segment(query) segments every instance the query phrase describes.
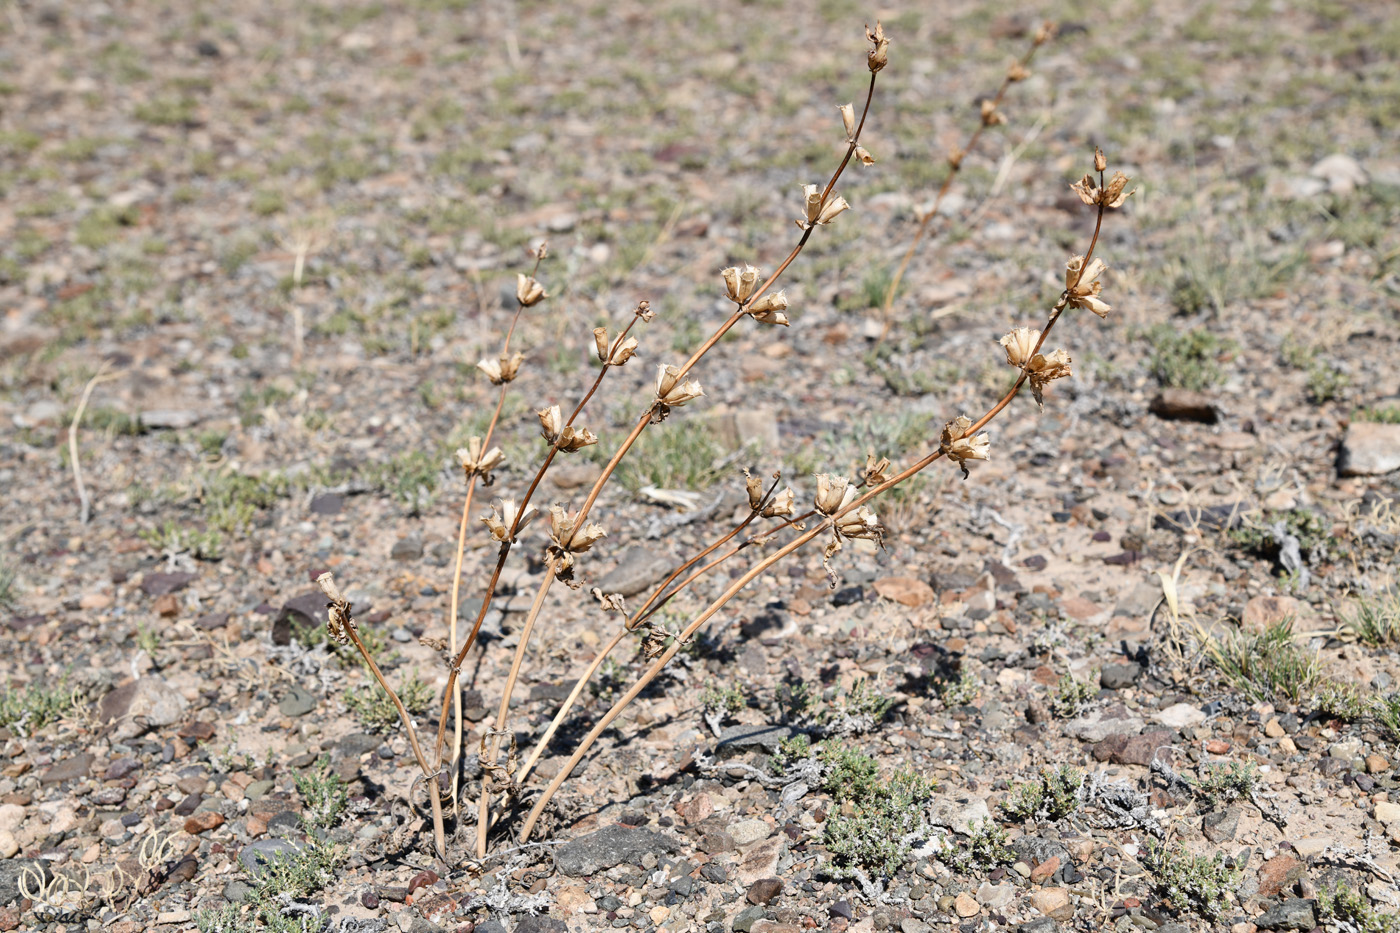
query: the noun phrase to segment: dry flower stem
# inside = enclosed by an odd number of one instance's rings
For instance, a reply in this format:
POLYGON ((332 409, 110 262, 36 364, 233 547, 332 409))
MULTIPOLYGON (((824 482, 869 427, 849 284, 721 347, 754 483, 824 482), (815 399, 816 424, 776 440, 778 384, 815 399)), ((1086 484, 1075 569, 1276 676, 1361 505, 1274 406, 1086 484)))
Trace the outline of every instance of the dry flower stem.
MULTIPOLYGON (((529 813, 521 830, 520 841, 526 841, 544 808, 596 740, 661 671, 689 638, 729 601, 769 568, 833 526, 841 517, 926 468, 944 455, 938 448, 905 469, 857 497, 826 520, 803 532, 748 570, 690 622, 671 646, 662 653, 639 679, 613 706, 580 742, 573 755, 546 788, 529 813)), ((1009 405, 1029 378, 1025 369, 1003 398, 964 433, 970 435, 984 426, 1009 405)), ((1069 292, 1067 287, 1055 306, 1034 351, 1038 352, 1068 304, 1069 292)), ((1087 267, 1100 233, 1105 208, 1099 204, 1093 237, 1082 266, 1087 267)))
MULTIPOLYGON (((959 174, 963 158, 975 148, 987 126, 986 122, 980 121, 960 151, 958 159, 949 161, 949 171, 942 182, 932 205, 920 220, 915 236, 905 252, 887 289, 881 309, 883 324, 879 341, 884 339, 892 325, 892 308, 896 292, 917 248, 928 230, 931 220, 937 213, 955 178, 959 174)), ((999 108, 1009 88, 1014 82, 1009 69, 991 102, 993 108, 999 108)), ((1038 34, 1031 46, 1016 64, 1023 69, 1029 66, 1042 42, 1038 34)))
POLYGON ((78 441, 78 429, 92 392, 98 383, 115 378, 115 375, 106 375, 109 361, 104 361, 98 371, 85 385, 68 431, 70 462, 80 506, 80 524, 86 525, 90 519, 91 501, 82 478, 78 441))

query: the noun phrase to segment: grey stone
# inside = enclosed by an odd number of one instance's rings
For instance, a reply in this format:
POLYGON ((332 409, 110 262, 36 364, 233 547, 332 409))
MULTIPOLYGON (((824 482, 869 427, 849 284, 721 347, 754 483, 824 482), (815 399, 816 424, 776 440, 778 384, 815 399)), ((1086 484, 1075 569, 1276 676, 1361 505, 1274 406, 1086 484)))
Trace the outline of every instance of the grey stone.
POLYGON ((900 926, 901 933, 929 933, 933 929, 928 923, 921 919, 913 917, 901 919, 900 926))
POLYGON ((239 851, 238 860, 252 877, 256 878, 264 871, 267 864, 280 858, 286 858, 297 855, 305 846, 298 842, 277 838, 253 841, 239 851))
POLYGON ((416 560, 422 558, 424 547, 421 535, 415 532, 397 540, 392 547, 390 554, 391 559, 401 561, 416 560))
POLYGON ((1143 668, 1135 662, 1106 663, 1101 671, 1100 676, 1101 687, 1105 689, 1121 689, 1133 686, 1143 674, 1143 668))
POLYGON ((643 855, 674 852, 680 847, 677 841, 665 835, 646 829, 616 824, 566 843, 558 849, 556 858, 559 871, 568 876, 575 877, 594 874, 622 864, 638 864, 643 855))
POLYGON ((1400 424, 1391 424, 1368 422, 1352 422, 1344 435, 1338 457, 1338 471, 1342 476, 1381 475, 1400 469, 1400 424))
POLYGON ((90 753, 81 753, 60 760, 43 773, 40 779, 42 784, 57 783, 87 777, 94 759, 94 755, 90 753))
POLYGON ((99 713, 103 722, 124 721, 131 727, 122 731, 131 733, 122 737, 130 737, 148 729, 173 725, 183 717, 189 705, 183 695, 170 686, 161 677, 150 675, 118 687, 108 693, 99 704, 99 713))
POLYGON ((976 796, 956 797, 939 795, 930 802, 930 819, 933 824, 949 828, 966 836, 971 833, 973 824, 981 825, 992 818, 985 799, 976 796))
POLYGON ((244 881, 235 879, 226 883, 223 889, 223 895, 225 899, 232 903, 240 903, 248 898, 251 891, 251 886, 244 881))
POLYGON ((731 929, 737 933, 751 933, 753 927, 756 922, 764 918, 767 909, 760 905, 755 905, 746 908, 735 917, 731 929))
POLYGON ((1062 726, 1064 734, 1085 742, 1098 743, 1110 735, 1122 733, 1137 733, 1146 725, 1145 720, 1136 717, 1118 718, 1107 718, 1102 711, 1097 711, 1087 716, 1068 721, 1062 726))
POLYGON ((148 595, 155 596, 160 596, 179 591, 197 579, 198 574, 187 572, 153 572, 145 574, 142 580, 141 587, 142 591, 148 595))
POLYGON ((716 752, 721 757, 728 758, 755 748, 760 748, 774 752, 778 747, 779 743, 792 737, 793 733, 792 729, 785 725, 768 723, 730 726, 723 729, 716 745, 716 752))
POLYGON ((274 781, 269 780, 259 780, 252 783, 245 789, 245 797, 250 800, 259 800, 275 787, 274 781))
POLYGON ((568 928, 564 921, 544 915, 528 916, 522 917, 514 929, 514 933, 569 933, 568 928))
POLYGON ((19 882, 21 875, 27 870, 30 874, 29 886, 32 890, 35 872, 42 875, 43 881, 47 882, 53 879, 53 874, 47 861, 36 859, 15 858, 0 861, 0 906, 8 905, 20 897, 19 882))
POLYGON ((1233 840, 1237 831, 1241 814, 1238 808, 1231 807, 1225 810, 1208 813, 1203 818, 1203 833, 1209 841, 1219 844, 1233 840))
POLYGON ((741 848, 766 838, 772 833, 772 828, 765 821, 756 819, 743 819, 730 824, 727 830, 735 845, 741 848))
POLYGON ((1034 836, 1020 837, 1011 844, 1019 859, 1033 865, 1046 862, 1053 857, 1057 857, 1062 865, 1072 865, 1072 858, 1065 846, 1059 842, 1034 836))
POLYGON ((1300 898, 1289 898, 1276 905, 1254 920, 1257 928, 1267 930, 1296 930, 1305 931, 1312 930, 1316 925, 1313 901, 1300 898))
POLYGON ((141 426, 152 429, 183 430, 193 426, 203 419, 203 414, 197 411, 181 409, 151 409, 141 411, 138 415, 141 426))
POLYGON ((354 733, 341 739, 335 746, 337 753, 342 756, 352 758, 357 758, 378 748, 381 743, 379 738, 367 733, 354 733))
POLYGON ((1018 933, 1058 933, 1059 929, 1059 925, 1053 918, 1047 917, 1040 917, 1022 924, 1018 928, 1018 933))
MULTIPOLYGON (((301 628, 312 628, 324 625, 326 621, 327 597, 320 590, 307 590, 286 600, 274 620, 272 628, 272 640, 275 645, 286 645, 290 643, 294 624, 301 628)), ((359 608, 352 599, 352 612, 359 608)))
POLYGON ((283 715, 292 718, 303 716, 315 710, 318 704, 317 697, 298 685, 293 685, 281 699, 278 705, 279 712, 283 715))
POLYGON ((670 554, 654 546, 634 545, 623 552, 617 563, 597 584, 605 594, 619 594, 625 597, 632 597, 647 591, 666 577, 673 570, 674 562, 670 554))

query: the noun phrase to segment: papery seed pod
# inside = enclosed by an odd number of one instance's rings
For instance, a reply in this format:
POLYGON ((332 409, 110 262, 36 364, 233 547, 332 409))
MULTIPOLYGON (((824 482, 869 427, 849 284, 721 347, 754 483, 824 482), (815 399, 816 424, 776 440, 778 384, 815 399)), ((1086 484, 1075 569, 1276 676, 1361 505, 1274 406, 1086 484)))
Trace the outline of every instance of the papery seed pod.
POLYGON ((456 457, 467 478, 480 475, 485 485, 492 485, 491 471, 499 467, 504 462, 504 454, 498 446, 484 451, 481 437, 473 436, 468 438, 467 446, 456 450, 456 457))
POLYGON ((999 110, 995 101, 991 99, 985 99, 981 101, 980 110, 982 125, 989 127, 1006 123, 1006 118, 999 110))
POLYGON ((1008 364, 1018 368, 1023 367, 1030 358, 1040 337, 1040 330, 1021 327, 1013 329, 999 340, 1000 344, 1005 350, 1008 364))
POLYGON ((1017 61, 1012 63, 1007 70, 1006 77, 1008 81, 1013 83, 1025 81, 1030 77, 1031 73, 1021 62, 1017 61))
POLYGON ((565 426, 559 433, 558 438, 555 442, 556 447, 562 452, 572 452, 597 443, 598 437, 586 428, 577 428, 573 426, 565 426))
POLYGON ((816 223, 822 225, 831 223, 837 216, 850 208, 849 203, 842 197, 838 196, 828 200, 821 210, 816 223))
POLYGON ((595 586, 591 589, 591 593, 599 602, 603 612, 613 612, 626 613, 625 600, 622 594, 615 593, 607 594, 600 588, 595 586))
POLYGON ((823 514, 830 515, 840 509, 850 481, 845 477, 826 473, 816 474, 817 489, 814 500, 815 508, 823 514))
POLYGON ((760 514, 764 517, 769 518, 793 515, 795 511, 795 491, 789 487, 774 496, 763 508, 760 514))
POLYGON ((1108 268, 1102 259, 1094 258, 1085 269, 1083 256, 1074 256, 1066 265, 1066 292, 1070 306, 1088 309, 1101 317, 1105 317, 1112 310, 1110 305, 1100 299, 1102 284, 1095 280, 1108 268))
POLYGON ((492 538, 499 542, 514 540, 514 535, 534 518, 537 513, 533 506, 528 507, 524 516, 520 515, 516 502, 512 499, 497 499, 492 502, 492 514, 481 518, 482 522, 487 525, 492 538), (516 528, 516 522, 519 517, 520 525, 516 528))
POLYGON ((821 211, 822 205, 821 187, 813 184, 802 185, 805 208, 806 222, 809 226, 816 223, 821 211))
POLYGON ((834 527, 839 534, 845 537, 878 540, 882 537, 884 530, 874 512, 865 506, 860 506, 835 521, 834 527))
POLYGON ((735 266, 725 268, 721 271, 721 275, 725 283, 727 297, 732 301, 739 302, 739 269, 735 266))
POLYGON ((762 502, 764 494, 764 485, 762 479, 759 477, 751 475, 745 470, 746 483, 745 483, 749 506, 750 510, 757 510, 760 506, 762 502))
POLYGON ((958 148, 954 148, 949 150, 947 157, 947 161, 950 167, 954 170, 958 169, 966 153, 964 149, 958 148))
POLYGON ((498 385, 511 382, 515 379, 524 360, 524 355, 518 351, 508 356, 503 355, 495 360, 480 360, 477 365, 492 383, 498 385))
POLYGON ((846 136, 848 141, 854 139, 855 129, 855 118, 853 104, 849 103, 837 106, 841 116, 846 136))
POLYGON ((868 52, 868 67, 871 73, 878 73, 888 64, 888 52, 889 40, 885 35, 881 23, 877 20, 877 25, 873 31, 866 25, 866 38, 873 46, 868 52))
POLYGON ((1043 411, 1043 390, 1048 383, 1056 379, 1070 377, 1072 373, 1071 368, 1071 359, 1065 349, 1058 349, 1048 356, 1038 353, 1030 360, 1026 368, 1033 395, 1038 405, 1043 411))
POLYGON ((341 645, 348 645, 352 640, 352 633, 358 629, 353 617, 350 603, 342 596, 335 583, 333 573, 325 572, 318 576, 315 582, 329 601, 327 607, 327 632, 329 637, 341 645))
POLYGON ((658 369, 657 392, 657 400, 665 407, 677 407, 704 395, 703 390, 698 382, 693 380, 679 382, 681 377, 680 370, 674 366, 662 364, 658 369))
POLYGON ((603 362, 608 362, 608 355, 609 343, 607 329, 604 327, 598 327, 593 329, 596 351, 598 359, 603 362))
POLYGON ((766 294, 750 304, 746 310, 757 321, 768 324, 787 326, 789 322, 787 317, 782 312, 788 308, 788 300, 783 290, 778 292, 766 294))
POLYGON ((649 301, 643 300, 639 302, 633 314, 644 322, 650 322, 653 318, 655 313, 652 309, 649 301))
POLYGON ((1045 20, 1037 30, 1033 38, 1034 45, 1037 47, 1047 42, 1057 34, 1058 28, 1057 24, 1052 21, 1045 20))
POLYGON ((867 458, 862 477, 866 485, 871 487, 881 485, 886 479, 886 472, 891 464, 888 458, 881 457, 877 459, 873 449, 868 449, 867 458))
POLYGON ((541 434, 544 439, 552 444, 556 441, 563 426, 562 412, 558 405, 553 405, 537 411, 537 416, 541 424, 541 434))
POLYGON ((947 423, 941 432, 940 447, 941 451, 961 468, 965 480, 970 475, 964 461, 973 459, 989 460, 989 436, 985 433, 972 437, 967 436, 973 422, 966 415, 961 415, 956 419, 947 423))
POLYGON ((1126 186, 1130 179, 1121 172, 1115 172, 1107 185, 1103 188, 1102 202, 1106 208, 1111 208, 1115 209, 1121 207, 1131 195, 1135 193, 1137 189, 1125 192, 1126 186))
POLYGON ((516 297, 520 305, 524 307, 530 307, 549 297, 544 288, 533 277, 518 273, 516 297))
POLYGON ((613 343, 608 352, 607 363, 611 366, 620 366, 624 364, 634 355, 638 345, 638 340, 634 337, 623 338, 619 336, 613 343))
POLYGON ((854 150, 854 157, 859 160, 862 166, 866 166, 873 165, 876 160, 863 146, 857 145, 854 150))
POLYGON ((1102 172, 1106 170, 1107 166, 1106 158, 1102 150, 1096 147, 1094 159, 1094 167, 1095 171, 1102 172))

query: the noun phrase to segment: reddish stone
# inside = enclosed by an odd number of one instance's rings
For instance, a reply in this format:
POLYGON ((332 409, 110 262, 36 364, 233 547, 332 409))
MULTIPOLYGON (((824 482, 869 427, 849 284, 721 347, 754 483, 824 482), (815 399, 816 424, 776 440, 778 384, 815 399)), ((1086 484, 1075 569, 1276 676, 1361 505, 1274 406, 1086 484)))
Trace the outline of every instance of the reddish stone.
POLYGON ((212 811, 205 811, 194 814, 184 822, 184 832, 194 835, 219 827, 225 822, 225 818, 222 814, 212 811))
POLYGON ((879 596, 912 608, 922 606, 932 601, 934 596, 932 588, 926 582, 912 577, 894 576, 880 579, 874 582, 874 588, 879 596))
POLYGON ((1303 863, 1290 855, 1280 854, 1262 864, 1258 871, 1259 886, 1258 895, 1261 899, 1269 899, 1279 896, 1282 891, 1295 882, 1302 876, 1304 869, 1303 863))
POLYGON ((713 803, 708 794, 702 792, 694 797, 676 805, 676 812, 688 826, 702 821, 711 815, 714 811, 713 803))
POLYGON ((1043 884, 1060 868, 1060 861, 1058 856, 1052 856, 1032 869, 1030 879, 1034 884, 1043 884))
POLYGON ((1160 754, 1163 748, 1167 749, 1165 754, 1170 755, 1170 750, 1175 734, 1169 731, 1155 731, 1140 735, 1116 734, 1110 735, 1093 747, 1093 753, 1096 760, 1120 764, 1130 764, 1148 766, 1155 755, 1160 754))
POLYGON ((155 612, 160 616, 168 618, 173 617, 179 614, 179 604, 177 599, 174 594, 166 594, 157 598, 154 605, 155 612))
POLYGON ((1206 751, 1212 754, 1221 755, 1228 753, 1232 747, 1230 743, 1222 740, 1211 740, 1205 744, 1206 751))

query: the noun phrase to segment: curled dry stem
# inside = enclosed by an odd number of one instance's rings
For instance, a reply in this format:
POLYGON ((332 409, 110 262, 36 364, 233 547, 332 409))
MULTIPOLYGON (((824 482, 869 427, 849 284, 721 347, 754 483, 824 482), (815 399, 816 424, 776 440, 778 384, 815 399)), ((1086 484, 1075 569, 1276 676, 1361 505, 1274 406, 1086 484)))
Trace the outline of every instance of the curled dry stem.
MULTIPOLYGON (((944 457, 944 451, 939 447, 901 471, 873 486, 822 521, 803 531, 747 570, 691 621, 667 649, 661 653, 627 692, 623 694, 580 742, 573 754, 536 801, 522 826, 520 842, 527 841, 543 810, 598 738, 633 700, 654 680, 690 637, 741 591, 770 568, 834 526, 838 520, 944 457)), ((986 425, 1016 397, 1029 378, 1028 372, 1023 369, 1015 382, 1002 398, 963 434, 970 435, 986 425)), ((1070 302, 1071 291, 1078 283, 1078 276, 1061 294, 1035 347, 1037 353, 1070 302)), ((1087 268, 1097 244, 1102 225, 1104 205, 1099 202, 1093 236, 1080 269, 1087 268)), ((1103 170, 1099 168, 1101 188, 1103 170)))

